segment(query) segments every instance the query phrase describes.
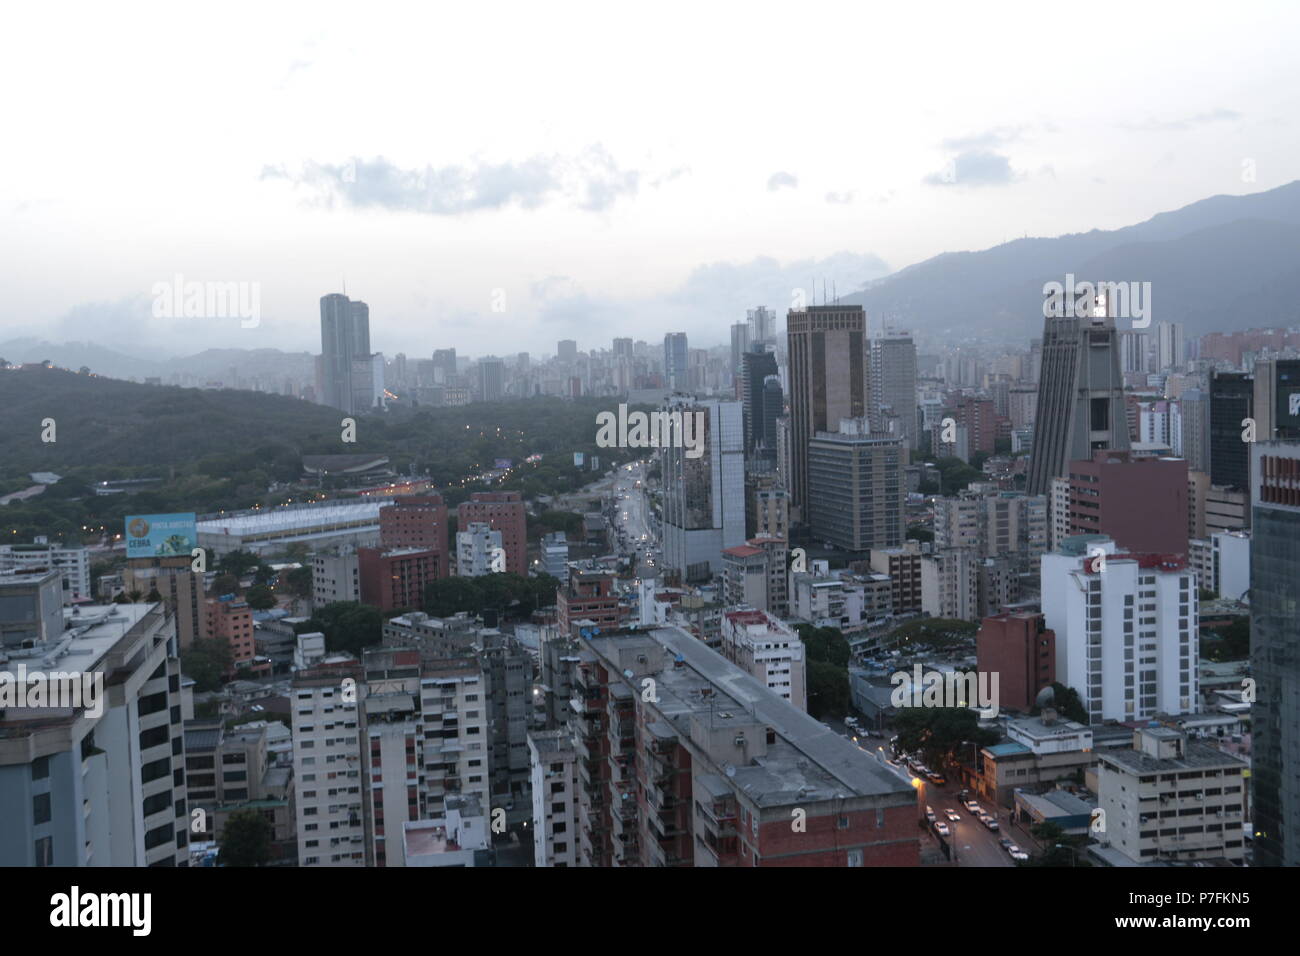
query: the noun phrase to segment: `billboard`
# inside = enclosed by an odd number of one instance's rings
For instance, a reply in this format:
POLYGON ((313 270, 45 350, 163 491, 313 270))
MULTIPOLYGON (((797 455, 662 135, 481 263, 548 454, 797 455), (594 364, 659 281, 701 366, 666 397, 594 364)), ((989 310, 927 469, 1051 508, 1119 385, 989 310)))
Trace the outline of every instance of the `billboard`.
POLYGON ((197 546, 196 517, 194 513, 130 515, 125 517, 126 554, 128 558, 166 557, 183 555, 188 557, 197 546))

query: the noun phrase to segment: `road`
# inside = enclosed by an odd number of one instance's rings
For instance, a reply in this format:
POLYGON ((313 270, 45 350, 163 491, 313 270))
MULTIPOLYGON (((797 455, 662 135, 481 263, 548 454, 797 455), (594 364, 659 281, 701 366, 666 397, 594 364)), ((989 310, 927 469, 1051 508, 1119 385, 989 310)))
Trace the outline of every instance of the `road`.
POLYGON ((614 524, 620 553, 635 558, 639 549, 643 549, 649 563, 658 563, 657 541, 652 528, 652 522, 645 490, 645 463, 635 462, 619 468, 613 483, 614 524))

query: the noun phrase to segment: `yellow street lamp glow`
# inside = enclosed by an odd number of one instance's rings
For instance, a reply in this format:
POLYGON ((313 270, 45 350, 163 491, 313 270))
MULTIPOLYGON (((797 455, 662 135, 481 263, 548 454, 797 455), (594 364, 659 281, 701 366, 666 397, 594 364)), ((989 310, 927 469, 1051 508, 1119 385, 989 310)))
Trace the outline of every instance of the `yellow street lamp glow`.
POLYGON ((919 789, 923 785, 921 780, 917 777, 913 777, 911 781, 913 788, 919 789))

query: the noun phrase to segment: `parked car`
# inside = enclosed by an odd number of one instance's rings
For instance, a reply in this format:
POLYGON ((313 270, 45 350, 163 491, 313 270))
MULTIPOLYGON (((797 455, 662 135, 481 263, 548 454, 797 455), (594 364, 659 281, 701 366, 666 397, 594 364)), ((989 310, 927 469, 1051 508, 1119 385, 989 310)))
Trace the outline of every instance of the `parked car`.
POLYGON ((931 823, 936 823, 937 817, 933 809, 928 804, 925 809, 925 815, 927 820, 931 823))
POLYGON ((960 815, 955 809, 948 808, 943 811, 950 821, 956 822, 960 820, 960 815))
POLYGON ((933 824, 935 832, 942 836, 946 837, 950 835, 950 830, 946 823, 940 821, 933 824))
POLYGON ((984 813, 979 816, 982 823, 991 831, 998 831, 1000 827, 996 819, 992 814, 984 813))
POLYGON ((973 800, 967 800, 964 804, 965 809, 972 815, 979 816, 982 812, 982 810, 978 804, 978 803, 973 800))

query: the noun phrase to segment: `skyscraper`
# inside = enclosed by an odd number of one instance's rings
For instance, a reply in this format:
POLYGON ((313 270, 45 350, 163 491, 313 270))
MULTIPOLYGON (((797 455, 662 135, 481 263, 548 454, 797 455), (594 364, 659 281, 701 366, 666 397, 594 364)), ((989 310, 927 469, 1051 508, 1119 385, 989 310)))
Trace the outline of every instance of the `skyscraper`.
POLYGON ((872 435, 867 421, 860 419, 839 421, 837 432, 820 431, 810 440, 808 449, 809 497, 807 519, 815 538, 847 551, 860 553, 879 548, 900 547, 904 539, 906 488, 903 475, 909 458, 902 437, 872 435))
POLYGON ((489 356, 480 359, 477 368, 477 390, 479 400, 485 402, 495 402, 500 401, 504 398, 505 386, 505 368, 503 359, 489 356))
POLYGON ((667 333, 664 338, 664 369, 665 383, 671 390, 685 389, 689 387, 688 345, 686 333, 667 333))
POLYGON ((320 301, 322 354, 321 403, 351 413, 362 410, 370 405, 364 404, 358 409, 356 399, 360 375, 366 366, 358 366, 357 361, 371 359, 368 306, 364 302, 350 300, 346 295, 334 293, 323 296, 320 301))
POLYGON ((1209 474, 1209 405, 1207 392, 1194 388, 1184 390, 1179 399, 1182 456, 1188 461, 1188 470, 1209 474))
POLYGON ((860 419, 867 415, 869 394, 866 343, 866 317, 861 305, 823 305, 787 313, 790 396, 790 488, 793 508, 803 517, 808 501, 808 446, 815 433, 827 431, 842 419, 860 419))
POLYGON ((664 447, 659 450, 663 482, 662 524, 665 566, 679 571, 685 580, 704 580, 722 568, 722 551, 745 541, 744 465, 741 403, 735 402, 676 400, 667 403, 666 410, 684 415, 703 413, 703 453, 692 458, 693 450, 685 447, 664 447))
POLYGON ((775 344, 776 336, 776 313, 772 310, 761 306, 747 311, 747 321, 750 328, 749 335, 749 344, 765 344, 770 345, 775 344))
POLYGON ((1267 359, 1256 362, 1254 368, 1254 389, 1253 410, 1257 425, 1257 441, 1300 439, 1300 359, 1267 359))
POLYGON ((879 337, 871 341, 871 381, 873 405, 872 423, 883 432, 890 431, 887 422, 891 419, 896 420, 898 428, 897 434, 911 450, 917 447, 919 432, 917 420, 917 361, 915 344, 909 333, 895 333, 879 337))
POLYGON ((774 421, 768 421, 765 406, 765 386, 767 377, 779 374, 775 355, 759 344, 742 355, 742 385, 741 398, 743 411, 744 449, 746 457, 750 456, 761 443, 775 452, 774 421))
POLYGON ((1300 442, 1259 442, 1252 446, 1252 540, 1250 550, 1251 674, 1257 683, 1252 711, 1254 866, 1300 866, 1300 676, 1300 600, 1296 586, 1300 578, 1300 442))
POLYGON ((1052 478, 1067 475, 1070 460, 1091 459, 1093 451, 1105 449, 1128 450, 1129 440, 1116 329, 1112 318, 1100 314, 1077 318, 1070 303, 1066 304, 1064 317, 1047 316, 1044 323, 1041 370, 1033 445, 1026 488, 1027 494, 1047 494, 1052 478))
POLYGON ((1184 364, 1186 353, 1183 326, 1179 323, 1161 321, 1156 323, 1153 360, 1154 371, 1160 372, 1179 368, 1184 364))
POLYGON ((571 364, 575 363, 577 359, 578 347, 576 340, 560 340, 557 344, 557 360, 562 363, 571 364))
MULTIPOLYGON (((1254 417, 1254 382, 1252 376, 1242 373, 1216 373, 1212 375, 1210 383, 1209 438, 1210 475, 1212 484, 1244 491, 1250 487, 1250 445, 1242 438, 1246 420, 1254 417)), ((1270 436, 1257 429, 1257 438, 1267 440, 1270 436)))
POLYGON ((750 327, 747 323, 739 322, 731 325, 731 368, 733 376, 739 381, 743 371, 743 357, 750 349, 750 327))

